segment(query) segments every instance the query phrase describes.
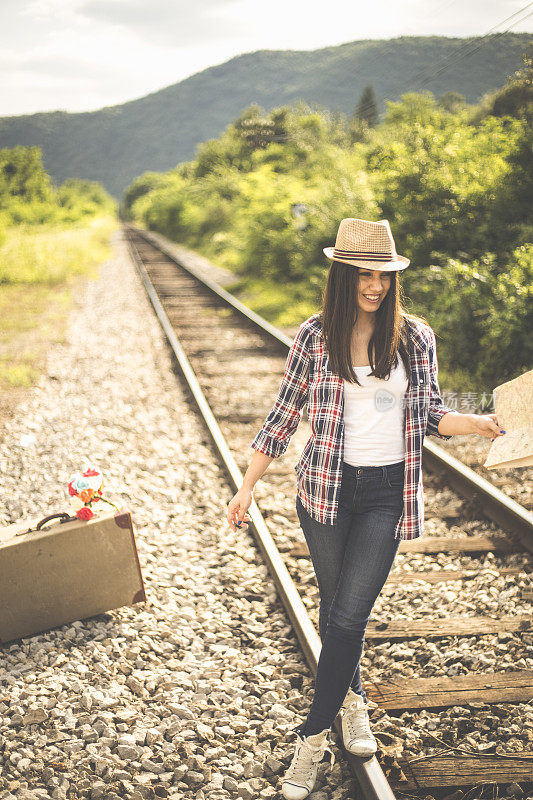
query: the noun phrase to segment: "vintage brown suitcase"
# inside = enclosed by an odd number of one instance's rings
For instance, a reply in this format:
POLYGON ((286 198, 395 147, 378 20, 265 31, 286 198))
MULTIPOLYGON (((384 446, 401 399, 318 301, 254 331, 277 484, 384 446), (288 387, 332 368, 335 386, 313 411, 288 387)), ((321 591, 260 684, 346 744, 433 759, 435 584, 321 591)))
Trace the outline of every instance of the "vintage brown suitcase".
POLYGON ((146 597, 130 513, 117 503, 121 511, 98 512, 92 520, 82 521, 66 513, 35 517, 0 529, 0 642, 5 642, 108 611, 123 606, 145 601, 146 597))

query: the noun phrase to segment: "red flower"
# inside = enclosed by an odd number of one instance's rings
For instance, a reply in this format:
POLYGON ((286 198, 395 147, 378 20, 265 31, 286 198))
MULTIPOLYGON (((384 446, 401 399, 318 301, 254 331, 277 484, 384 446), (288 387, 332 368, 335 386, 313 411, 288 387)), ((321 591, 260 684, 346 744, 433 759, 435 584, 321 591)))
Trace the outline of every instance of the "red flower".
POLYGON ((76 512, 76 516, 81 520, 85 521, 90 519, 94 517, 94 513, 88 506, 84 506, 76 512))
POLYGON ((75 490, 73 489, 72 485, 73 481, 70 481, 68 485, 69 495, 72 496, 76 496, 77 494, 75 490))
POLYGON ((81 474, 85 477, 93 476, 97 476, 99 474, 98 471, 95 470, 91 468, 90 468, 81 474))

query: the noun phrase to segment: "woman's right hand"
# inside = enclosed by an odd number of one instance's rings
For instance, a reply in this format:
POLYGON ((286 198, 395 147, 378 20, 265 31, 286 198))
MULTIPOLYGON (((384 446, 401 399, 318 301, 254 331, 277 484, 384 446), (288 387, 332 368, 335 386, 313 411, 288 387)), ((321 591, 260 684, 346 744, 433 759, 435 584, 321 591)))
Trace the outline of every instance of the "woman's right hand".
POLYGON ((243 486, 234 496, 228 505, 227 521, 234 532, 237 528, 248 527, 247 523, 251 520, 250 516, 246 513, 252 502, 252 491, 243 486), (238 521, 242 521, 241 525, 237 526, 238 521))

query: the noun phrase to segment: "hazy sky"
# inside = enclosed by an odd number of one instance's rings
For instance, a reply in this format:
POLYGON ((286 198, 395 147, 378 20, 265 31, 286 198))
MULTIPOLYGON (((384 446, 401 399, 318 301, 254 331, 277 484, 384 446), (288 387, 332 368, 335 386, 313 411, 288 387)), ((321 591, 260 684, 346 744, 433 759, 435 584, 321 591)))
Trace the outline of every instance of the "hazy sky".
POLYGON ((526 0, 373 0, 363 3, 352 0, 330 0, 326 2, 275 0, 200 0, 195 6, 193 0, 0 0, 0 30, 3 36, 0 57, 0 117, 49 110, 88 111, 134 99, 174 83, 190 75, 242 53, 263 49, 309 50, 362 39, 385 39, 405 35, 429 35, 462 36, 482 35, 492 30, 532 31, 533 15, 513 25, 533 10, 533 3, 522 13, 503 24, 504 20, 527 5, 526 0))

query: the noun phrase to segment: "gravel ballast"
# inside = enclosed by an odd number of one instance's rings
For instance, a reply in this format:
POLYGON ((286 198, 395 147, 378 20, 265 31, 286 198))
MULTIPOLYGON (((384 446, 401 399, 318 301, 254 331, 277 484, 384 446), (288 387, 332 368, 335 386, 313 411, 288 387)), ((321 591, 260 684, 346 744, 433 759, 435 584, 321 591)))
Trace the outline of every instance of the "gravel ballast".
MULTIPOLYGON (((2 645, 0 657, 0 798, 157 798, 279 798, 280 779, 293 754, 294 728, 306 714, 312 677, 251 536, 245 531, 232 532, 226 521, 226 505, 233 493, 215 459, 208 436, 173 371, 167 346, 128 253, 122 232, 113 234, 114 258, 103 264, 97 282, 84 281, 69 323, 68 343, 51 348, 44 374, 0 429, 1 525, 69 508, 67 480, 87 455, 103 472, 106 492, 119 496, 132 515, 148 601, 2 645)), ((353 798, 355 781, 337 750, 337 761, 329 774, 321 764, 313 800, 353 798)))
MULTIPOLYGON (((280 779, 293 754, 293 728, 304 719, 312 698, 313 680, 260 556, 246 531, 232 532, 226 521, 226 505, 233 493, 216 461, 208 436, 173 369, 168 349, 119 230, 113 237, 115 257, 103 265, 98 282, 86 282, 70 319, 68 343, 51 349, 44 375, 9 420, 0 425, 0 525, 68 509, 67 479, 88 455, 102 468, 107 492, 119 496, 132 514, 148 601, 2 646, 0 654, 0 798, 225 798, 280 798, 280 779)), ((499 567, 524 567, 525 554, 475 556, 443 553, 399 555, 396 569, 469 569, 480 572, 465 583, 452 581, 431 586, 417 582, 387 587, 377 601, 371 618, 375 621, 426 616, 528 614, 526 575, 500 577, 499 567)), ((468 747, 470 752, 512 754, 531 749, 533 726, 531 704, 495 704, 470 709, 459 707, 393 715, 380 709, 371 716, 382 766, 395 775, 395 760, 439 752, 442 744, 468 747)), ((362 662, 363 682, 533 668, 532 633, 521 633, 366 644, 362 662)), ((294 512, 294 487, 275 461, 254 494, 277 538, 288 545, 304 540, 294 512)), ((466 520, 451 491, 428 485, 426 536, 486 533, 493 523, 466 520)), ((358 797, 354 781, 336 746, 337 761, 329 773, 322 764, 312 800, 358 797)), ((283 556, 314 622, 318 624, 318 592, 310 560, 283 556)), ((252 452, 239 442, 236 456, 243 469, 252 452)), ((308 433, 302 424, 290 446, 301 449, 308 433)), ((508 787, 499 796, 519 795, 508 787)))

